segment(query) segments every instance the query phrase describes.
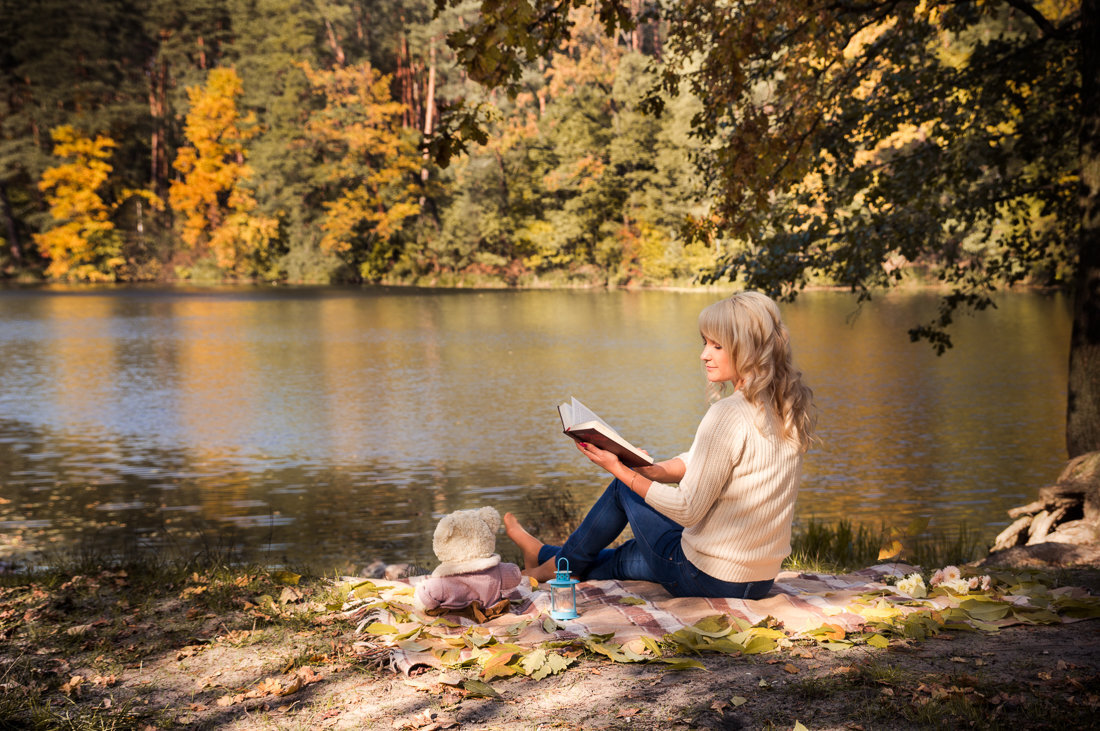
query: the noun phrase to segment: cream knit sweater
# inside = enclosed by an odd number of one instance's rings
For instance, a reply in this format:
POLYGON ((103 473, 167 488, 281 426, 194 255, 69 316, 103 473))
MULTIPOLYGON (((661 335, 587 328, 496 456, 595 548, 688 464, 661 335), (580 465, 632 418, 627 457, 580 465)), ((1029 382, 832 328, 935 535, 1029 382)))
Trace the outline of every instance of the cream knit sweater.
POLYGON ((747 582, 774 579, 790 549, 791 522, 800 476, 802 456, 797 444, 784 440, 764 419, 762 410, 750 404, 739 391, 713 404, 700 424, 689 452, 679 456, 686 464, 686 473, 678 486, 653 482, 645 499, 655 509, 685 527, 681 540, 685 555, 697 568, 722 581, 747 582))

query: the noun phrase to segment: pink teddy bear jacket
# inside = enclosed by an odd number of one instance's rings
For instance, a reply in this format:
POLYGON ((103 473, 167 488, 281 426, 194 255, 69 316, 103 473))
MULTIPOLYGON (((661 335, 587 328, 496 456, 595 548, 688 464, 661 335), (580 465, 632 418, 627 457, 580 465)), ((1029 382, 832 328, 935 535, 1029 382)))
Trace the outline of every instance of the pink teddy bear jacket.
POLYGON ((440 607, 447 609, 460 609, 468 606, 476 601, 483 607, 490 607, 502 599, 505 592, 520 584, 521 578, 520 568, 516 565, 509 563, 499 563, 491 567, 466 573, 427 577, 416 586, 415 597, 428 610, 440 607))

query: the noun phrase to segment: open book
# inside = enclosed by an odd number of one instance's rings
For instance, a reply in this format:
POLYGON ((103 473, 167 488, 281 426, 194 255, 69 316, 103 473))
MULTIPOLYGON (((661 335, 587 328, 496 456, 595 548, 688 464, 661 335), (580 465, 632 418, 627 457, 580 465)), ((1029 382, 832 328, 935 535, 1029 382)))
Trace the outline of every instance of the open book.
POLYGON ((615 453, 626 466, 633 468, 653 464, 653 459, 627 441, 598 416, 575 398, 571 398, 570 402, 559 404, 558 409, 565 434, 578 442, 590 443, 602 449, 615 453))

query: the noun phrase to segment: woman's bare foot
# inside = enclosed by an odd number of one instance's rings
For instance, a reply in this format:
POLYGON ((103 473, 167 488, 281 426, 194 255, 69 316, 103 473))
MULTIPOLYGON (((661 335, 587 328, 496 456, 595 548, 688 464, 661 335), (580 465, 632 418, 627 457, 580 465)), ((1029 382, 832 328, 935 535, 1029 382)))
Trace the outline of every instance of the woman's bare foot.
POLYGON ((533 578, 541 583, 551 580, 556 576, 556 559, 552 557, 540 565, 533 568, 525 568, 520 574, 533 578))
POLYGON ((503 516, 503 521, 507 535, 520 549, 523 555, 525 572, 539 568, 538 555, 544 543, 526 531, 513 514, 509 512, 503 516))

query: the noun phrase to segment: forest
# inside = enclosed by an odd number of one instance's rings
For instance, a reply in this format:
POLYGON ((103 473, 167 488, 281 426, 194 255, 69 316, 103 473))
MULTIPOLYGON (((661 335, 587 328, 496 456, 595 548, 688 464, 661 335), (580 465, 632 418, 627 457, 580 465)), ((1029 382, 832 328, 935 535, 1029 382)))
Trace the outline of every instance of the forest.
MULTIPOLYGON (((858 62, 843 95, 803 100, 841 132, 807 155, 796 128, 784 137, 774 120, 758 135, 752 115, 710 116, 723 88, 687 82, 692 63, 707 74, 708 48, 693 48, 677 28, 697 4, 633 0, 602 3, 535 3, 553 9, 529 24, 568 15, 568 32, 547 33, 527 64, 503 69, 509 38, 484 26, 489 10, 514 13, 501 24, 522 25, 527 2, 480 3, 473 0, 110 0, 75 4, 58 0, 0 0, 0 276, 17 281, 358 283, 531 286, 680 284, 721 275, 733 256, 768 267, 809 237, 844 240, 843 267, 859 267, 860 286, 907 271, 982 266, 1004 280, 1064 284, 1071 256, 1065 243, 1075 229, 1077 73, 1072 45, 1049 42, 1023 14, 988 3, 952 3, 937 13, 930 3, 888 3, 896 17, 870 14, 838 47, 858 62), (747 200, 715 198, 733 175, 751 179, 766 165, 782 172, 747 200), (901 57, 874 45, 899 35, 928 53, 901 57), (963 114, 996 93, 1005 100, 995 120, 963 114), (939 181, 918 150, 946 150, 946 177, 939 181), (911 197, 922 209, 900 221, 890 197, 911 197), (1017 62, 978 68, 988 47, 1017 62), (939 92, 946 76, 968 93, 939 92), (937 246, 904 248, 906 236, 937 246)), ((852 275, 825 259, 801 261, 805 277, 847 285, 852 275)), ((805 53, 795 32, 768 35, 787 54, 805 53)), ((748 94, 768 110, 768 83, 752 82, 748 94)), ((1057 1, 1042 9, 1056 19, 1076 11, 1057 1)))

